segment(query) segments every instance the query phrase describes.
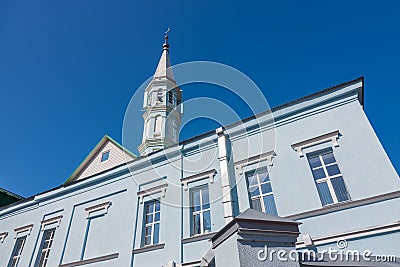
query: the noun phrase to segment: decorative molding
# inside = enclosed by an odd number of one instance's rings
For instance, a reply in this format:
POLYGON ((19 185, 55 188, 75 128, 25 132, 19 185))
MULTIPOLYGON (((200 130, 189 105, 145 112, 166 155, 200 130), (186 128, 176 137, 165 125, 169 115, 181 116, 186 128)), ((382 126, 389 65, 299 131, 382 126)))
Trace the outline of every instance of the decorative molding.
MULTIPOLYGON (((313 244, 317 246, 334 242, 336 242, 341 239, 345 239, 346 240, 363 237, 395 231, 400 231, 400 221, 394 223, 377 226, 366 228, 356 230, 347 232, 329 235, 324 236, 316 238, 313 238, 313 244)), ((307 247, 304 241, 299 241, 301 242, 296 242, 296 248, 298 249, 307 247)))
POLYGON ((155 250, 162 249, 165 247, 165 243, 161 243, 161 244, 148 245, 132 250, 133 253, 136 254, 142 253, 155 250))
POLYGON ((339 137, 339 130, 332 132, 322 135, 312 138, 293 144, 290 146, 297 152, 300 157, 304 156, 302 149, 303 151, 303 149, 323 143, 331 141, 333 147, 338 147, 339 145, 338 141, 337 141, 339 137))
POLYGON ((45 226, 53 224, 55 224, 55 227, 59 227, 61 220, 64 217, 61 215, 59 216, 58 216, 44 220, 42 220, 41 225, 41 231, 44 231, 45 226))
POLYGON ((91 213, 93 213, 99 211, 104 210, 104 214, 107 214, 110 206, 112 205, 111 201, 107 201, 107 202, 102 203, 91 207, 85 208, 86 216, 86 218, 89 218, 91 213))
POLYGON ((142 204, 143 203, 143 199, 146 195, 147 196, 157 193, 162 193, 162 197, 165 197, 166 191, 168 184, 166 183, 164 184, 147 189, 142 190, 138 192, 137 193, 137 194, 140 199, 140 203, 142 204))
POLYGON ((238 172, 240 176, 241 175, 243 174, 243 168, 247 166, 252 164, 261 162, 266 161, 268 166, 273 166, 273 159, 276 155, 277 154, 273 151, 270 151, 256 156, 250 157, 251 158, 241 160, 234 163, 235 168, 238 172))
POLYGON ((199 241, 212 238, 216 233, 217 232, 210 232, 212 233, 201 234, 195 235, 187 238, 183 238, 181 241, 182 244, 184 244, 199 241))
POLYGON ((119 257, 119 253, 115 253, 107 255, 88 259, 82 260, 74 262, 62 264, 59 265, 59 267, 72 267, 85 265, 94 263, 103 262, 109 260, 115 259, 119 257))
POLYGON ((350 200, 329 205, 316 209, 299 213, 294 214, 287 216, 283 216, 290 219, 297 220, 317 216, 333 212, 360 206, 367 205, 379 202, 393 199, 400 198, 400 191, 396 191, 392 192, 379 195, 361 199, 357 200, 350 200))
POLYGON ((185 191, 188 190, 188 183, 200 180, 208 177, 209 179, 209 183, 212 184, 214 183, 214 176, 216 175, 217 171, 214 169, 207 171, 194 175, 182 178, 181 181, 181 182, 183 185, 185 191))
POLYGON ((1 233, 0 234, 0 243, 3 243, 5 239, 8 235, 8 232, 3 232, 1 233))
POLYGON ((19 234, 24 232, 28 232, 27 235, 30 235, 31 232, 33 227, 33 224, 29 224, 31 225, 27 225, 22 227, 16 228, 14 229, 15 235, 14 239, 16 239, 18 235, 19 234))

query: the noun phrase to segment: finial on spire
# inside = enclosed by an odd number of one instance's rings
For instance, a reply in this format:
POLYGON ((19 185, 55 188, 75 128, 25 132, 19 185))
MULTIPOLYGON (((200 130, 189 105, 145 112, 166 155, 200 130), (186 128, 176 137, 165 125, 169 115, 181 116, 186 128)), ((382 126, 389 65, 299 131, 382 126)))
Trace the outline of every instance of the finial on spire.
POLYGON ((163 45, 163 50, 167 50, 168 52, 169 47, 168 38, 168 34, 170 30, 170 29, 169 27, 165 33, 164 39, 165 41, 163 45))

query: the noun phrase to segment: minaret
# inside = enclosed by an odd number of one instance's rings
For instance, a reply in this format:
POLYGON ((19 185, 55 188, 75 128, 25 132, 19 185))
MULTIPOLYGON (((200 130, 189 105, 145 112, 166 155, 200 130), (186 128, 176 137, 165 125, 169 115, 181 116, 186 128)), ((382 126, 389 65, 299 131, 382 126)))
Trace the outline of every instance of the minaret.
POLYGON ((181 89, 177 85, 174 79, 169 56, 168 30, 164 38, 165 40, 163 45, 162 54, 153 78, 145 90, 143 107, 144 111, 143 118, 144 118, 143 137, 142 142, 138 149, 142 156, 171 145, 175 144, 179 142, 179 131, 181 123, 181 118, 183 114, 181 89))

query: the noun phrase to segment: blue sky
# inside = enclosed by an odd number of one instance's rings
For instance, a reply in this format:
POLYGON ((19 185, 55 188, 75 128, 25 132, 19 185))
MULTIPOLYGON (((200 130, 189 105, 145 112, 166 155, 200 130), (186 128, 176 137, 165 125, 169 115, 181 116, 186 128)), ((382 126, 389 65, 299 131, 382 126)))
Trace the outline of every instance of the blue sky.
MULTIPOLYGON (((154 72, 161 52, 162 37, 166 28, 170 26, 171 59, 173 64, 197 60, 216 61, 235 67, 249 76, 264 92, 271 107, 354 78, 365 75, 365 111, 396 168, 400 170, 398 99, 400 95, 397 78, 400 68, 399 1, 378 2, 374 1, 260 1, 256 3, 241 1, 163 1, 144 1, 62 0, 10 1, 0 0, 0 118, 2 147, 0 159, 0 186, 26 197, 62 184, 101 138, 107 133, 120 142, 125 110, 137 87, 154 72)), ((186 131, 185 135, 197 134, 200 127, 193 127, 193 131, 186 131)), ((195 94, 188 89, 183 92, 188 95, 195 94)), ((136 134, 141 136, 141 129, 136 134)))

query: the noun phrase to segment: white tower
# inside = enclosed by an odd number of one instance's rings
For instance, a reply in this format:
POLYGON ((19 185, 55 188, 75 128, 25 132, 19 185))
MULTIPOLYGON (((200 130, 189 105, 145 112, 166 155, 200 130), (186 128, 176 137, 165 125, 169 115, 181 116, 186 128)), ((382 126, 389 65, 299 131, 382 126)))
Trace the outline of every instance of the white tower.
POLYGON ((179 142, 179 131, 181 123, 181 118, 183 114, 181 89, 177 85, 174 79, 169 56, 168 31, 166 33, 161 57, 153 78, 145 90, 144 95, 144 101, 143 106, 144 112, 143 116, 144 120, 143 137, 142 142, 138 149, 141 155, 146 155, 152 152, 177 143, 179 142))

